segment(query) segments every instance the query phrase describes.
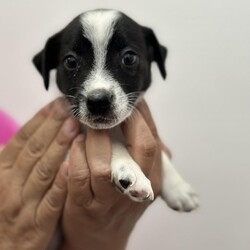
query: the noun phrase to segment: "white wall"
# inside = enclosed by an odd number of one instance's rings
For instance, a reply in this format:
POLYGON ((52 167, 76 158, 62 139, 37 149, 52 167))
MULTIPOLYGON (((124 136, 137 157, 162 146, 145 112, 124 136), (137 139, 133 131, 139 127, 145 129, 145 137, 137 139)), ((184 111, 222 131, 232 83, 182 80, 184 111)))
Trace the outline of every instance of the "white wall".
POLYGON ((250 173, 250 46, 250 2, 246 0, 233 1, 229 0, 186 0, 165 1, 161 0, 147 1, 143 0, 109 1, 94 0, 90 1, 42 0, 0 0, 0 106, 16 117, 19 122, 23 123, 40 107, 54 97, 53 85, 49 93, 45 92, 41 78, 31 64, 31 58, 44 44, 47 38, 65 25, 76 15, 86 10, 100 7, 120 9, 142 24, 152 27, 158 35, 159 40, 168 47, 169 51, 167 62, 168 78, 166 82, 162 80, 158 71, 154 65, 154 83, 148 99, 163 139, 172 149, 176 166, 197 189, 201 198, 201 209, 193 214, 177 214, 166 207, 161 200, 157 200, 148 210, 135 229, 128 246, 128 250, 161 250, 165 249, 178 250, 250 250, 250 183, 249 179, 250 173))

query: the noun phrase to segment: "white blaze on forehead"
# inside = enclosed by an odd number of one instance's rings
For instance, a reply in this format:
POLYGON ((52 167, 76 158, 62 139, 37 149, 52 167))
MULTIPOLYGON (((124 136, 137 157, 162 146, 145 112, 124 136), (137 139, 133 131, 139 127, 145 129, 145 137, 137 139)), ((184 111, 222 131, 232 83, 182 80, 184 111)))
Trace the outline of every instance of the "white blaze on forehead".
MULTIPOLYGON (((110 92, 114 95, 113 107, 113 111, 117 118, 119 122, 125 119, 131 112, 128 103, 128 98, 127 96, 121 87, 119 82, 117 82, 105 68, 105 64, 106 60, 108 45, 113 35, 114 31, 114 27, 121 15, 118 11, 110 10, 96 10, 83 13, 80 18, 83 29, 83 36, 87 38, 91 43, 93 48, 94 56, 94 63, 93 68, 87 78, 82 85, 83 85, 82 95, 86 97, 94 90, 99 89, 104 89, 110 92)), ((95 126, 86 120, 90 118, 84 117, 88 112, 86 105, 86 103, 83 103, 81 113, 83 114, 83 122, 85 121, 90 126, 95 126)), ((108 127, 102 127, 107 129, 108 127)))
POLYGON ((107 51, 107 47, 110 40, 113 34, 115 24, 120 15, 119 11, 111 10, 96 10, 94 11, 90 11, 82 14, 81 18, 81 22, 83 27, 83 34, 92 44, 94 50, 95 64, 96 68, 100 70, 104 68, 107 51))

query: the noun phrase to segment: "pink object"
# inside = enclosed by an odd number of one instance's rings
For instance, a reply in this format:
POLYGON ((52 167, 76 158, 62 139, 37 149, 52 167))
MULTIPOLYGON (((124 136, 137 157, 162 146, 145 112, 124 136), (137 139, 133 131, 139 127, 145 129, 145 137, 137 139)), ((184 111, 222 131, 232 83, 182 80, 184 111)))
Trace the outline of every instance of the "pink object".
POLYGON ((19 126, 17 122, 8 115, 2 110, 0 108, 0 146, 2 143, 2 145, 6 144, 11 137, 16 133, 19 128, 19 126))

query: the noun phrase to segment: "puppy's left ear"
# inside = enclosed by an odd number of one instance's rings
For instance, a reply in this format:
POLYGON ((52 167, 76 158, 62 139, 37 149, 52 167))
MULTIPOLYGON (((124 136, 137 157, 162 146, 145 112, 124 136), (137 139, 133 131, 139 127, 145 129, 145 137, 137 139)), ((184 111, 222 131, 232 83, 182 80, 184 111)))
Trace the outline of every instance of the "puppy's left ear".
POLYGON ((161 74, 164 79, 166 78, 165 59, 166 61, 167 53, 167 48, 161 45, 158 41, 152 29, 146 27, 142 27, 143 32, 146 42, 148 49, 148 54, 149 60, 150 62, 155 61, 156 61, 157 64, 161 74))
POLYGON ((39 71, 43 78, 46 90, 48 90, 49 84, 49 74, 50 70, 56 68, 58 64, 59 58, 60 47, 61 35, 61 31, 50 38, 47 41, 44 49, 34 56, 33 61, 34 64, 37 70, 39 71))

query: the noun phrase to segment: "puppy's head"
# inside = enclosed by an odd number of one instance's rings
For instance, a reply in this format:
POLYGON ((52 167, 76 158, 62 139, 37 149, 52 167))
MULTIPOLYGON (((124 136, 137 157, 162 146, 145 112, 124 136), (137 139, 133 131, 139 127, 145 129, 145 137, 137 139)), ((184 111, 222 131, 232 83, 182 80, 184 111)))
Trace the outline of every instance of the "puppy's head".
POLYGON ((47 42, 44 49, 34 57, 33 61, 36 67, 41 74, 44 80, 45 88, 48 89, 49 85, 49 73, 51 69, 57 69, 57 83, 59 88, 69 99, 72 105, 72 109, 75 116, 83 123, 95 129, 108 129, 120 123, 130 115, 135 104, 139 97, 146 91, 150 84, 151 80, 151 62, 156 61, 163 78, 167 77, 164 64, 167 52, 166 48, 160 45, 154 33, 151 29, 141 26, 122 13, 114 10, 95 10, 83 13, 77 17, 61 31, 50 38, 47 42))

